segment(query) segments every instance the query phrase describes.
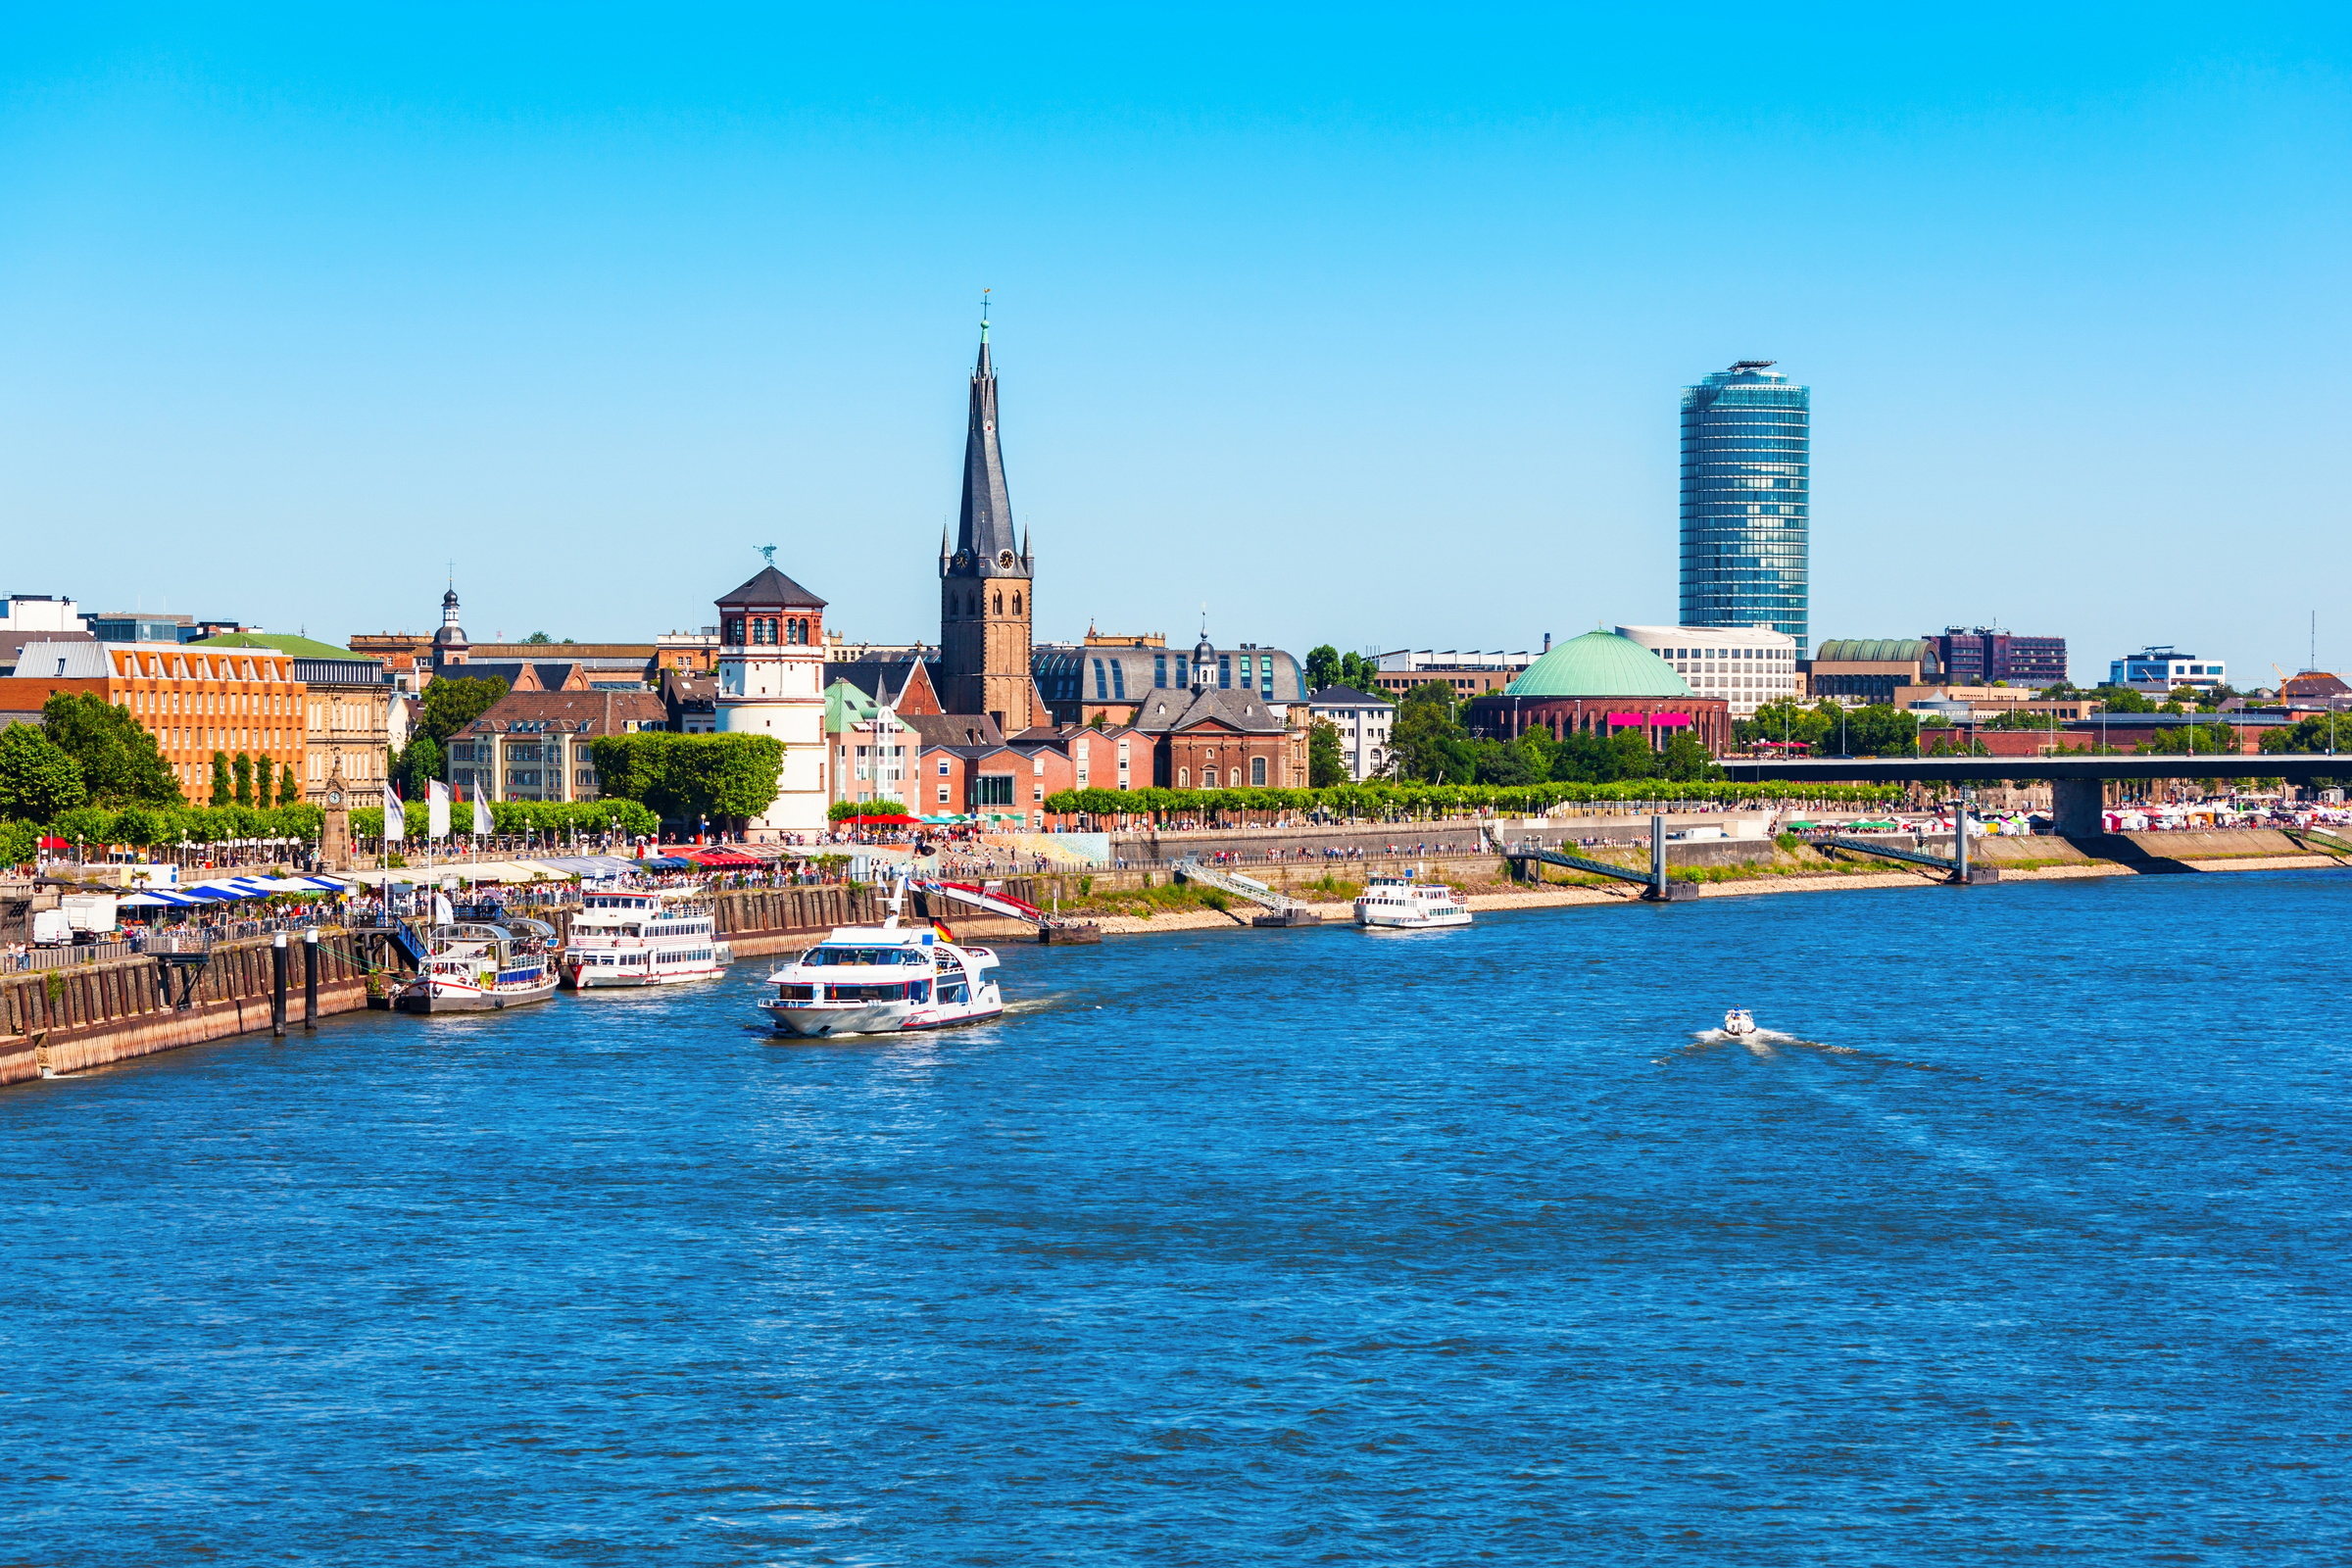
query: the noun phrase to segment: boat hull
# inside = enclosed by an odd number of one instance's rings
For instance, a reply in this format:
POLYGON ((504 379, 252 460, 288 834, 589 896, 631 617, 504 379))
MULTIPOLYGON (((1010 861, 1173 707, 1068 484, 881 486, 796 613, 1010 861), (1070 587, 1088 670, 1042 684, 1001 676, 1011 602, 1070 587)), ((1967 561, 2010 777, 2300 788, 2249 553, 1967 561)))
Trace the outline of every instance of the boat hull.
POLYGON ((1003 1015, 1004 1008, 1001 1001, 932 1005, 897 1002, 840 1004, 771 1002, 760 1004, 777 1033, 797 1038, 828 1038, 851 1035, 895 1034, 952 1027, 980 1022, 1003 1015))
POLYGON ((1360 928, 1409 930, 1442 929, 1467 926, 1473 923, 1470 910, 1459 910, 1422 914, 1391 914, 1383 912, 1357 910, 1354 921, 1360 928))
POLYGON ((551 1001, 558 987, 552 976, 540 985, 484 991, 471 987, 413 985, 396 995, 392 1004, 397 1011, 418 1014, 498 1010, 551 1001))

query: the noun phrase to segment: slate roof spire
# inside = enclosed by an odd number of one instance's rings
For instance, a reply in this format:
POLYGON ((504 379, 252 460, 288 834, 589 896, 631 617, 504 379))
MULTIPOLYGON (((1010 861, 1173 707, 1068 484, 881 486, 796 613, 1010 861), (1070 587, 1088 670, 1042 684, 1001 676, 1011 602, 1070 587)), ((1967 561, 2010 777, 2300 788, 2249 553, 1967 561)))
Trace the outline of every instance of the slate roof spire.
POLYGON ((961 506, 952 575, 990 577, 1030 577, 1030 563, 1016 535, 1009 505, 999 433, 997 380, 991 360, 985 302, 976 368, 972 374, 961 506))

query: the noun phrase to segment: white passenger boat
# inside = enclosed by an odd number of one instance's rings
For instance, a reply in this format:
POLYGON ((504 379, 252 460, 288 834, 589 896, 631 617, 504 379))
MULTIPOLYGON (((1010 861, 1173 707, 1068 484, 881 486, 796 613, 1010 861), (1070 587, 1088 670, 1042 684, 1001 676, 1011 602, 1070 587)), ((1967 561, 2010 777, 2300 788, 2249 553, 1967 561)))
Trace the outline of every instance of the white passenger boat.
POLYGON ((778 1032, 805 1038, 915 1031, 971 1023, 998 1016, 1004 1010, 1001 988, 987 973, 1000 965, 993 950, 955 943, 930 927, 901 927, 898 918, 906 884, 901 879, 883 926, 834 928, 824 941, 768 977, 777 995, 760 1005, 778 1032))
POLYGON ((1353 904, 1354 919, 1358 927, 1389 929, 1431 929, 1472 924, 1472 913, 1463 900, 1451 889, 1442 884, 1424 884, 1410 877, 1373 876, 1353 904))
POLYGON ((1757 1027, 1748 1009, 1737 1008, 1728 1010, 1724 1017, 1722 1031, 1727 1037, 1740 1038, 1756 1034, 1757 1027))
POLYGON ((710 978, 723 973, 732 956, 730 946, 715 933, 713 905, 701 888, 674 889, 594 891, 584 892, 581 909, 573 917, 558 965, 563 985, 574 989, 645 987, 710 978))
POLYGON ((415 1013, 502 1009, 550 1000, 558 987, 550 951, 556 933, 552 927, 538 920, 510 916, 505 921, 445 924, 434 929, 417 975, 394 992, 393 1004, 398 1010, 415 1013))

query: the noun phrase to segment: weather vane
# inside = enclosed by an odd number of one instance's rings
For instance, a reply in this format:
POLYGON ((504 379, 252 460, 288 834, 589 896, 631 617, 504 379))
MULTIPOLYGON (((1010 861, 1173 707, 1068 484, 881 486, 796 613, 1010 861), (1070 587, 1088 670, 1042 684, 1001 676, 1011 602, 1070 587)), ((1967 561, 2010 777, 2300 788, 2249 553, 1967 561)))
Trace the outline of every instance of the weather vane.
POLYGON ((761 553, 767 565, 772 567, 774 554, 778 547, 773 544, 754 547, 761 553))

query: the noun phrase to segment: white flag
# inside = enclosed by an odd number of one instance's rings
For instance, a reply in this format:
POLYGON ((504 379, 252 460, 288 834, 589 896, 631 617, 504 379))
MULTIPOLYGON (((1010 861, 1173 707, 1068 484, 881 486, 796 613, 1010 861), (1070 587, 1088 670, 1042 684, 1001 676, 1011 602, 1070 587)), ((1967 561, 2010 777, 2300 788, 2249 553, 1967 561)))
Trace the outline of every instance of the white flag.
POLYGON ((471 832, 477 837, 489 835, 493 829, 491 813, 481 795, 480 787, 477 783, 473 788, 471 804, 472 808, 471 832))
POLYGON ((438 780, 428 781, 428 839, 439 839, 449 837, 451 830, 451 797, 448 784, 438 780))
POLYGON ((382 836, 386 843, 405 842, 405 808, 395 788, 388 780, 383 786, 384 826, 382 836))

